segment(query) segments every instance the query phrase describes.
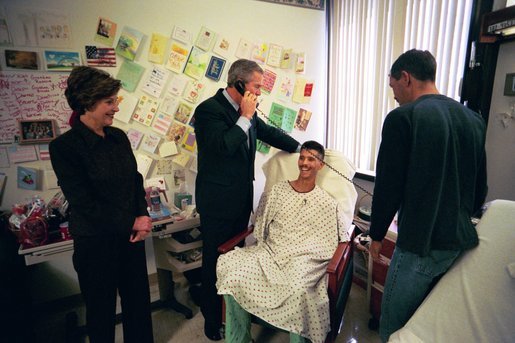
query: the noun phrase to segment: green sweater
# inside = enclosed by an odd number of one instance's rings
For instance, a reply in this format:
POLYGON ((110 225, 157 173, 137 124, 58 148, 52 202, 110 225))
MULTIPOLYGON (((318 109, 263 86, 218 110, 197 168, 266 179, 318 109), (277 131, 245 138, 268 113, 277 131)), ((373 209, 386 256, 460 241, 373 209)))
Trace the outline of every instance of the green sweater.
POLYGON ((372 207, 370 234, 373 240, 381 242, 398 210, 398 229, 397 246, 404 250, 424 256, 431 250, 464 250, 478 245, 478 236, 470 220, 473 213, 480 208, 485 199, 487 190, 486 179, 485 134, 486 130, 484 120, 476 113, 457 102, 443 95, 425 95, 412 102, 399 107, 388 114, 383 125, 382 138, 377 161, 377 169, 372 207))

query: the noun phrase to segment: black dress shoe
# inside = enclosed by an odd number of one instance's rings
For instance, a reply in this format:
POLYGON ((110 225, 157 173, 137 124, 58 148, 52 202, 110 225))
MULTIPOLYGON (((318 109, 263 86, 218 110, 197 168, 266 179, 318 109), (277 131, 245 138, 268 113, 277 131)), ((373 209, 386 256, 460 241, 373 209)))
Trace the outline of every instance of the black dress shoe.
POLYGON ((219 328, 212 328, 205 325, 204 328, 204 332, 206 337, 211 340, 214 341, 220 341, 222 338, 219 328))

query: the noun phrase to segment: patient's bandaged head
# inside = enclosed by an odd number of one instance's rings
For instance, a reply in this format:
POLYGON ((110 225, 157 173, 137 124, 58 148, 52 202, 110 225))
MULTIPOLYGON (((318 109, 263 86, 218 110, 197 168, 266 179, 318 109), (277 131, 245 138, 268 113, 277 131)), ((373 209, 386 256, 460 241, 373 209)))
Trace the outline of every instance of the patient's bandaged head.
MULTIPOLYGON (((344 216, 346 228, 350 226, 353 217, 357 197, 357 193, 353 184, 326 166, 317 175, 316 184, 336 199, 344 216)), ((282 151, 278 151, 265 162, 262 168, 265 174, 266 180, 264 192, 269 192, 273 185, 280 181, 291 180, 297 179, 299 172, 297 161, 299 157, 299 153, 289 153, 282 151)), ((333 167, 351 180, 354 176, 355 172, 355 168, 351 162, 342 154, 333 150, 326 149, 324 161, 333 167)))

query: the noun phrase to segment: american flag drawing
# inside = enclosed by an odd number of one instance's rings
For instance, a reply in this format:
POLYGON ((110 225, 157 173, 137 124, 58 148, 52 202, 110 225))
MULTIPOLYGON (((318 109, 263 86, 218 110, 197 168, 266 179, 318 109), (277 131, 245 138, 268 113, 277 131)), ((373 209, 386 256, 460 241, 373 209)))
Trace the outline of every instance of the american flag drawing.
POLYGON ((103 67, 116 67, 116 61, 115 52, 114 48, 107 48, 92 46, 85 46, 86 54, 86 60, 88 66, 103 67))

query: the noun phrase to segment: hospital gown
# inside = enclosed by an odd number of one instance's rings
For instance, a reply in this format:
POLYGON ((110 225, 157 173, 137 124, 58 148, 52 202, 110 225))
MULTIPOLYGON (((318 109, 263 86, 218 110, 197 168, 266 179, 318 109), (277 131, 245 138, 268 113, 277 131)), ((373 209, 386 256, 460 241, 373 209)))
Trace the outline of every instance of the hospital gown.
POLYGON ((257 210, 254 234, 258 243, 252 247, 238 248, 220 257, 217 266, 217 284, 218 294, 230 294, 248 312, 279 328, 308 338, 315 343, 324 341, 330 326, 327 287, 326 267, 340 241, 348 241, 347 228, 343 227, 337 203, 330 195, 316 185, 312 191, 304 193, 296 192, 286 180, 275 185, 269 193, 262 196, 257 210))

